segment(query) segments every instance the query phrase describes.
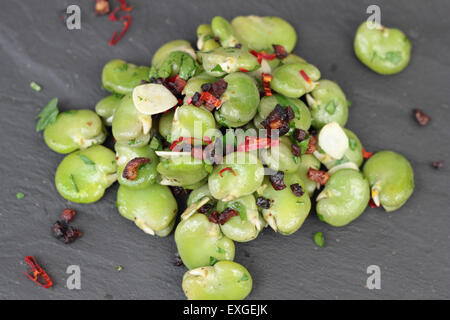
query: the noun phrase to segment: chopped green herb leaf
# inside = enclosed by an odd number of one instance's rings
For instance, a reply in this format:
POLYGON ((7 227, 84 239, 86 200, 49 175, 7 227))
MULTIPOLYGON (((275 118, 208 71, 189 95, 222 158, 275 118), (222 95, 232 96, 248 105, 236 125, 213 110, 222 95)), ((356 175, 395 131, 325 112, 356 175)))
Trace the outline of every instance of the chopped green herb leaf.
POLYGON ((335 113, 336 109, 336 104, 334 100, 331 101, 326 104, 325 109, 326 110, 328 114, 333 115, 335 113))
POLYGON ((238 282, 244 281, 248 281, 249 279, 249 277, 245 272, 239 281, 238 279, 238 282))
POLYGON ((117 265, 119 266, 116 266, 116 270, 119 272, 120 272, 124 269, 123 268, 121 265, 117 265))
POLYGON ((345 102, 347 102, 347 106, 350 106, 348 107, 352 106, 352 102, 348 100, 345 102))
POLYGON ((210 256, 210 260, 209 264, 210 266, 214 266, 219 260, 214 257, 210 256))
POLYGON ((37 92, 40 92, 41 90, 41 86, 35 82, 33 80, 30 84, 31 89, 32 89, 37 92))
POLYGON ((390 52, 386 52, 385 57, 384 59, 390 61, 391 63, 395 65, 399 64, 402 60, 402 53, 399 51, 388 51, 390 52))
POLYGON ((78 194, 79 190, 74 177, 71 173, 70 176, 72 183, 73 187, 75 191, 76 192, 77 192, 78 194))
POLYGON ((314 236, 314 241, 318 246, 322 247, 326 246, 325 245, 324 237, 322 232, 317 232, 314 236))
POLYGON ((125 62, 122 66, 123 70, 126 71, 128 70, 128 64, 126 63, 125 62))
POLYGON ((357 146, 357 143, 355 139, 351 138, 349 138, 349 146, 352 151, 355 151, 357 146))
POLYGON ((160 148, 161 144, 161 143, 157 137, 153 137, 149 145, 150 148, 154 150, 158 150, 160 148))
POLYGON ((80 154, 78 155, 85 164, 91 165, 95 166, 95 162, 94 162, 87 157, 83 155, 80 154))
POLYGON ((234 210, 238 211, 240 217, 242 221, 246 221, 247 219, 247 215, 246 208, 242 203, 238 202, 232 202, 229 207, 234 210))
POLYGON ((215 71, 220 72, 224 72, 222 68, 218 63, 211 71, 212 72, 217 72, 215 71))
POLYGON ((16 194, 16 198, 19 199, 25 198, 24 197, 25 195, 21 192, 19 192, 16 194))
POLYGON ((322 215, 318 214, 317 215, 317 216, 320 221, 324 221, 324 219, 322 215))
POLYGON ((136 144, 136 139, 131 139, 133 140, 130 140, 128 144, 131 145, 132 145, 136 144))
POLYGON ((219 247, 216 247, 216 251, 219 253, 223 254, 227 252, 223 249, 219 247))
POLYGON ((36 126, 36 131, 38 132, 43 130, 50 124, 51 124, 55 123, 57 115, 58 115, 59 111, 57 106, 58 102, 58 98, 54 98, 47 104, 37 116, 39 119, 36 126))

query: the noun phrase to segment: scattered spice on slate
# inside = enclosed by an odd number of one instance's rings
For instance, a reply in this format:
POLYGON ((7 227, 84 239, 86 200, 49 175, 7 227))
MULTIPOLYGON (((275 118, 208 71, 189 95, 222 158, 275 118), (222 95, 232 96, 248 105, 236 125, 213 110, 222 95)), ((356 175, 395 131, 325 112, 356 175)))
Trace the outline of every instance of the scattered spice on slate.
POLYGON ((69 223, 72 221, 76 214, 76 211, 72 209, 67 208, 65 209, 64 209, 62 213, 61 218, 64 222, 69 223))
POLYGON ((438 169, 442 168, 444 165, 444 161, 442 160, 438 161, 433 161, 432 164, 433 168, 438 169))
POLYGON ((431 119, 429 116, 424 113, 423 112, 422 110, 418 109, 414 109, 413 111, 415 118, 419 124, 419 125, 424 126, 426 126, 429 122, 431 119))

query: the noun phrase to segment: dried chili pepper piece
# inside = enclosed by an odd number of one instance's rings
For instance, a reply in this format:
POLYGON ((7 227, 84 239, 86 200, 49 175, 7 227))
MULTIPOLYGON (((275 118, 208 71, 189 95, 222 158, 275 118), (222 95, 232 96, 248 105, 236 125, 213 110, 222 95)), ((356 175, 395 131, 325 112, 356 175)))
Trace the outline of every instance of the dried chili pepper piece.
POLYGON ((202 92, 200 95, 200 100, 205 102, 205 108, 209 110, 210 111, 214 110, 215 108, 219 108, 221 105, 222 101, 209 92, 202 92))
POLYGON ((372 198, 371 197, 368 204, 370 208, 378 208, 378 206, 377 206, 372 198))
POLYGON ((413 111, 416 121, 422 126, 426 126, 431 119, 430 116, 426 115, 422 110, 418 109, 414 109, 413 111))
POLYGON ((288 133, 290 129, 289 123, 290 121, 290 117, 289 113, 290 113, 287 109, 291 107, 283 108, 281 105, 277 104, 273 111, 269 114, 267 118, 260 123, 271 134, 271 130, 279 129, 279 136, 282 136, 288 133))
POLYGON ((122 176, 122 177, 131 181, 133 181, 137 178, 138 174, 138 171, 141 166, 150 162, 150 158, 139 157, 137 157, 128 162, 123 171, 122 176))
POLYGON ((329 176, 328 172, 322 170, 318 170, 311 168, 310 167, 307 174, 309 179, 318 183, 321 185, 325 185, 328 181, 329 180, 329 176))
POLYGON ((230 208, 226 208, 225 210, 220 213, 218 211, 214 211, 208 218, 210 222, 217 224, 221 224, 222 225, 229 221, 233 216, 237 216, 239 215, 239 211, 230 208))
POLYGON ((278 191, 286 188, 286 186, 284 182, 284 172, 282 171, 278 171, 278 172, 270 176, 270 181, 272 185, 273 188, 278 191))
POLYGON ((110 11, 110 5, 108 0, 96 0, 95 9, 94 15, 105 15, 109 13, 110 11))
POLYGON ((373 152, 369 152, 364 149, 366 148, 362 148, 362 152, 364 160, 365 159, 369 159, 371 156, 372 158, 373 152))
POLYGON ((229 171, 235 176, 237 176, 236 172, 230 167, 225 167, 225 168, 219 171, 220 178, 221 176, 223 179, 223 173, 227 171, 229 171))
POLYGON ((68 209, 64 209, 62 213, 61 218, 64 222, 69 223, 72 221, 76 214, 76 211, 72 209, 66 208, 68 209))
POLYGON ((244 68, 239 68, 238 70, 241 72, 246 73, 250 71, 244 68))
POLYGON ((273 60, 277 57, 276 56, 275 54, 270 54, 266 53, 263 49, 261 52, 259 52, 255 50, 251 50, 250 53, 256 57, 258 61, 259 64, 261 64, 262 60, 273 60))
POLYGON ((258 206, 265 209, 269 209, 271 206, 271 200, 268 199, 263 197, 257 197, 256 202, 257 206, 258 206))
POLYGON ((290 187, 293 193, 298 197, 300 197, 304 195, 304 191, 302 187, 297 183, 290 185, 290 187))
POLYGON ((265 96, 272 96, 272 92, 270 86, 270 82, 272 81, 273 77, 272 75, 264 73, 262 73, 262 83, 264 91, 265 96))
POLYGON ((286 58, 289 54, 286 50, 282 45, 273 44, 272 46, 275 54, 278 59, 282 59, 286 58))
POLYGON ((438 169, 442 168, 444 165, 444 161, 442 160, 438 161, 433 161, 432 164, 433 168, 438 169))
POLYGON ((133 10, 133 6, 128 6, 127 2, 125 1, 127 0, 118 0, 121 6, 120 5, 120 10, 127 12, 131 12, 133 10))
MULTIPOLYGON (((117 36, 117 32, 115 31, 112 36, 109 43, 111 47, 112 46, 113 46, 119 42, 123 37, 128 30, 131 24, 132 20, 132 19, 131 15, 127 14, 119 19, 121 21, 123 21, 123 25, 124 25, 122 30, 117 36)), ((111 19, 111 14, 110 17, 111 19)))
POLYGON ((29 273, 24 273, 29 279, 43 287, 48 289, 48 288, 52 287, 53 283, 52 281, 44 269, 41 268, 33 256, 27 256, 24 260, 30 267, 29 273))
POLYGON ((316 136, 312 135, 310 135, 309 138, 308 146, 306 152, 304 153, 309 154, 315 153, 313 152, 317 150, 317 140, 316 136))
POLYGON ((82 236, 82 232, 77 228, 75 228, 71 226, 69 226, 66 232, 65 236, 63 240, 64 244, 69 244, 73 242, 82 236))
POLYGON ((311 80, 304 70, 300 70, 300 74, 303 78, 308 84, 311 84, 312 82, 311 80))

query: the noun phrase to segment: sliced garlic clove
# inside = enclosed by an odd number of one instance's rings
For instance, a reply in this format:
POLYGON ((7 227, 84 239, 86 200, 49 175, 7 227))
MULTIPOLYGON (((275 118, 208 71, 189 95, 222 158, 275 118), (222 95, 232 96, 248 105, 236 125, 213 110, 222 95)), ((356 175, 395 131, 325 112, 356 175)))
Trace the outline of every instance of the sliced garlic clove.
POLYGON ((327 124, 323 127, 319 133, 318 141, 318 145, 328 154, 332 157, 336 159, 341 159, 344 155, 349 146, 348 138, 341 126, 336 122, 332 122, 327 124))
POLYGON ((165 87, 161 84, 149 83, 151 84, 144 84, 136 87, 133 91, 132 96, 134 104, 138 111, 144 114, 149 115, 158 114, 168 110, 175 106, 178 102, 177 98, 165 87))
POLYGON ((142 114, 144 115, 142 115, 139 116, 139 121, 141 122, 143 130, 143 133, 144 135, 149 133, 152 126, 152 120, 151 116, 142 114))
POLYGON ((199 209, 209 201, 210 199, 209 197, 205 197, 198 202, 196 202, 192 203, 181 215, 181 219, 184 220, 188 219, 190 217, 199 209))
POLYGON ((182 156, 191 156, 191 153, 189 152, 180 152, 162 151, 155 151, 155 152, 159 157, 166 158, 170 158, 182 156))

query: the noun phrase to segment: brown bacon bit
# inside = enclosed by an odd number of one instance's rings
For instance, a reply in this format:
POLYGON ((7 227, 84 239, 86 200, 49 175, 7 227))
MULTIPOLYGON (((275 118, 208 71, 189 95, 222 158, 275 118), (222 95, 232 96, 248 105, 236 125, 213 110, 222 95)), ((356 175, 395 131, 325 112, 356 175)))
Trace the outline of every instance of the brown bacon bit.
POLYGON ((128 162, 124 169, 122 176, 124 178, 133 181, 137 178, 139 167, 140 169, 141 165, 146 164, 150 162, 150 158, 139 157, 137 157, 128 162))
POLYGON ((235 45, 235 48, 239 48, 238 49, 242 48, 242 44, 238 43, 235 45))
POLYGON ((309 168, 308 173, 308 178, 313 181, 317 182, 321 185, 325 185, 327 182, 329 178, 329 176, 328 172, 322 170, 318 170, 311 168, 309 168))
POLYGON ((278 171, 278 172, 270 176, 270 181, 272 185, 273 188, 278 191, 286 188, 286 186, 284 182, 284 172, 282 171, 278 171))
POLYGON ((208 220, 213 223, 218 224, 219 218, 219 212, 216 210, 214 211, 209 215, 208 220))
POLYGON ((284 47, 280 45, 275 44, 271 46, 274 48, 274 52, 276 56, 278 59, 282 59, 286 58, 289 54, 284 47))
POLYGON ((366 151, 364 147, 363 146, 362 152, 364 160, 365 159, 369 159, 371 156, 372 158, 373 152, 370 152, 366 151))
POLYGON ((300 142, 306 139, 307 135, 307 132, 304 130, 296 128, 293 133, 293 137, 299 142, 300 142))
POLYGON ((209 217, 209 221, 213 223, 218 224, 224 225, 227 222, 234 216, 238 216, 239 214, 240 213, 236 210, 230 208, 226 208, 223 212, 219 213, 218 211, 214 211, 209 217))
POLYGON ((210 211, 213 207, 213 205, 209 203, 207 203, 201 207, 197 210, 198 212, 204 214, 210 211))
POLYGON ((313 83, 312 82, 311 80, 304 70, 300 70, 300 73, 304 80, 309 84, 313 83))
POLYGON ((273 111, 269 115, 266 119, 261 122, 261 124, 264 128, 270 132, 270 130, 279 129, 279 137, 288 133, 290 129, 289 125, 290 117, 289 113, 288 108, 283 108, 281 105, 277 104, 273 111))
POLYGON ((426 126, 431 119, 429 116, 422 112, 422 110, 418 109, 414 109, 413 111, 416 121, 422 126, 426 126))
POLYGON ((54 237, 58 239, 63 241, 65 244, 69 244, 73 242, 78 238, 82 236, 82 234, 80 230, 71 226, 69 226, 66 222, 62 221, 58 221, 53 225, 52 230, 54 237))
POLYGON ((271 206, 271 200, 268 199, 263 197, 258 197, 256 200, 256 202, 257 206, 258 206, 265 209, 269 209, 271 206))
POLYGON ((309 141, 308 146, 306 152, 306 154, 311 154, 315 151, 317 150, 317 139, 314 135, 310 135, 309 137, 309 141))
POLYGON ((185 195, 187 194, 186 190, 182 187, 176 186, 172 186, 171 189, 174 195, 176 196, 180 196, 185 195))
POLYGON ((297 183, 290 185, 290 187, 293 193, 298 197, 300 197, 304 195, 304 192, 301 186, 297 183))
POLYGON ((105 15, 109 13, 110 11, 110 5, 108 0, 96 0, 95 9, 95 15, 105 15))
POLYGON ((198 107, 200 107, 203 103, 204 102, 200 100, 200 94, 199 92, 195 92, 195 93, 192 98, 192 104, 198 107))
POLYGON ((64 222, 69 223, 72 221, 76 214, 76 211, 72 209, 68 209, 68 208, 64 210, 63 211, 61 217, 61 218, 64 222))
POLYGON ((299 147, 296 143, 292 143, 291 146, 291 151, 293 155, 297 157, 301 156, 301 150, 300 145, 299 147))
POLYGON ((433 168, 438 169, 442 168, 444 165, 444 161, 442 160, 438 161, 433 161, 432 164, 433 168))

